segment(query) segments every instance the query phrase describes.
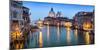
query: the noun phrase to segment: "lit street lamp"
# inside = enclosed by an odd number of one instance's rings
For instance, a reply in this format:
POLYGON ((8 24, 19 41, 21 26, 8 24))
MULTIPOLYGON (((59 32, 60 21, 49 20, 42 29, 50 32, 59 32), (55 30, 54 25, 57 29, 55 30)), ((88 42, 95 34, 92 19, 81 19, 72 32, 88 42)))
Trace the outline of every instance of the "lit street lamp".
POLYGON ((84 21, 83 25, 83 29, 89 31, 90 29, 91 31, 93 27, 91 23, 87 22, 86 24, 84 21))

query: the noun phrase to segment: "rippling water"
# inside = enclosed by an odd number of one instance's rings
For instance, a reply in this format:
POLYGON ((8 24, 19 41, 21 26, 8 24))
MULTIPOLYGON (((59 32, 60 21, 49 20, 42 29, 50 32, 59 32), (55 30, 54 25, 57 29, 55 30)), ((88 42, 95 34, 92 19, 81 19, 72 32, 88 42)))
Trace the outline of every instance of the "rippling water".
POLYGON ((42 47, 49 47, 53 46, 51 47, 56 46, 63 46, 72 45, 85 44, 90 44, 90 40, 88 39, 90 39, 89 34, 89 32, 80 32, 80 31, 76 29, 72 30, 71 28, 62 27, 56 26, 58 27, 52 26, 45 26, 43 27, 36 32, 30 33, 29 38, 29 42, 27 46, 28 46, 28 48, 42 47))

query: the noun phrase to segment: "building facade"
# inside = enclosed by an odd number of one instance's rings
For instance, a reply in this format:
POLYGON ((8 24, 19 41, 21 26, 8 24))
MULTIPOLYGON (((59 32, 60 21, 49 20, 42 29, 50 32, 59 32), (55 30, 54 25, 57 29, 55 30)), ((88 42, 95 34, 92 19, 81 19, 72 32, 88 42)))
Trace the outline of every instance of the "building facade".
POLYGON ((25 33, 29 33, 30 29, 30 17, 28 16, 30 16, 29 12, 29 8, 23 6, 23 23, 24 25, 23 29, 25 33))
POLYGON ((10 29, 11 27, 10 31, 14 31, 15 26, 18 26, 20 30, 23 30, 21 29, 27 25, 30 25, 30 19, 29 14, 30 16, 29 12, 29 8, 23 6, 23 3, 20 1, 15 1, 11 0, 10 9, 10 27, 11 25, 10 29))
POLYGON ((92 12, 79 12, 76 14, 75 15, 73 19, 74 19, 74 25, 76 25, 81 28, 82 28, 84 23, 89 23, 94 24, 94 13, 92 12))
POLYGON ((19 28, 21 30, 22 27, 23 27, 23 18, 22 19, 23 9, 22 9, 22 5, 23 3, 21 2, 11 0, 11 3, 10 3, 10 25, 11 27, 10 27, 11 28, 10 31, 15 31, 15 29, 16 27, 19 27, 19 28), (17 26, 15 27, 15 26, 17 26))
POLYGON ((20 45, 25 45, 25 41, 26 41, 30 32, 30 17, 28 16, 30 16, 29 12, 29 8, 23 6, 23 5, 22 1, 18 1, 12 0, 10 2, 10 18, 9 16, 10 22, 10 42, 11 48, 15 48, 14 49, 18 47, 16 47, 18 43, 19 44, 20 44, 18 48, 24 48, 25 47, 20 45), (21 46, 22 47, 20 47, 20 46, 21 46))

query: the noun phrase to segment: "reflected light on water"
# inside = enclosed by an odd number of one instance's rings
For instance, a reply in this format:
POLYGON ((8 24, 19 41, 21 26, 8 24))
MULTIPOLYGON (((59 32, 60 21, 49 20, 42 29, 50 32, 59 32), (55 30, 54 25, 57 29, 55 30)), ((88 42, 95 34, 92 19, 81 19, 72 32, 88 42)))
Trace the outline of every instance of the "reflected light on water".
POLYGON ((70 34, 71 29, 68 27, 66 28, 67 34, 67 42, 69 45, 71 41, 70 34))
POLYGON ((57 29, 57 38, 59 42, 60 32, 59 23, 58 22, 57 29))
POLYGON ((39 47, 42 47, 43 45, 42 33, 42 31, 40 31, 39 34, 39 47))
POLYGON ((89 32, 85 32, 85 38, 86 44, 90 44, 90 37, 89 32))
POLYGON ((48 22, 47 29, 47 40, 49 43, 49 37, 50 33, 49 28, 49 24, 48 22))
POLYGON ((75 36, 75 40, 77 43, 78 39, 78 30, 76 29, 74 30, 75 36))
POLYGON ((21 43, 17 43, 16 45, 16 49, 20 49, 23 48, 23 44, 21 43))

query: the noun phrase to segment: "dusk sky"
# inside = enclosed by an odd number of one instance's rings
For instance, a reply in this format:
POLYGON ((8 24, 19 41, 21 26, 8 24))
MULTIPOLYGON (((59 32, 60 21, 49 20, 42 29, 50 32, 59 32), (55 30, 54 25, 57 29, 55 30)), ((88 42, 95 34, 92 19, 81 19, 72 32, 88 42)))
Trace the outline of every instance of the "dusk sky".
POLYGON ((53 3, 46 3, 40 2, 36 2, 30 1, 32 2, 27 1, 23 1, 23 4, 24 6, 29 8, 30 9, 30 13, 31 13, 30 17, 32 21, 37 20, 40 18, 40 19, 44 19, 44 17, 47 17, 49 12, 51 9, 52 7, 54 10, 56 14, 59 10, 63 15, 64 17, 68 17, 68 18, 72 19, 74 15, 78 12, 83 11, 88 12, 92 12, 94 10, 94 6, 86 5, 80 5, 66 4, 61 4, 55 3, 57 4, 53 3))

